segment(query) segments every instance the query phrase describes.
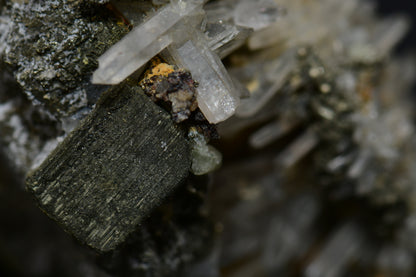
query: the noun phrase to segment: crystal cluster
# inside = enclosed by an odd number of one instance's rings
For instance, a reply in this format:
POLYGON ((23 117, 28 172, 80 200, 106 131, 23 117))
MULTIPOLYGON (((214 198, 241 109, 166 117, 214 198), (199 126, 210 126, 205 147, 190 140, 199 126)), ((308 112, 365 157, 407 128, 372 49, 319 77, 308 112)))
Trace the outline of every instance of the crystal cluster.
POLYGON ((166 48, 166 55, 171 56, 175 63, 191 71, 192 75, 200 84, 197 90, 197 99, 201 110, 210 123, 217 123, 223 121, 233 115, 239 102, 238 93, 232 80, 223 65, 216 52, 223 57, 242 42, 241 37, 246 38, 249 31, 263 29, 275 21, 272 15, 278 11, 278 5, 271 0, 255 1, 226 1, 226 10, 224 11, 224 5, 217 3, 209 7, 206 16, 202 6, 206 1, 198 0, 182 1, 184 0, 173 1, 159 9, 144 22, 135 28, 119 42, 98 59, 100 67, 94 72, 92 82, 98 84, 118 84, 145 64, 151 58, 166 48), (237 11, 231 16, 225 14, 235 9, 237 11), (227 16, 227 20, 224 25, 222 16, 227 16), (239 44, 231 43, 238 38, 239 44))
MULTIPOLYGON (((195 86, 182 102, 166 93, 158 95, 149 90, 150 97, 170 101, 174 119, 186 128, 192 156, 191 171, 193 176, 133 234, 123 247, 98 259, 84 258, 89 270, 99 276, 202 276, 206 277, 285 276, 327 277, 344 276, 414 276, 416 272, 416 188, 416 146, 411 95, 416 69, 412 56, 396 57, 391 53, 410 25, 404 17, 379 18, 373 2, 362 0, 219 0, 215 1, 193 0, 130 0, 102 1, 9 1, 0 19, 0 52, 20 87, 16 85, 3 64, 0 85, 0 129, 3 154, 24 174, 47 156, 61 138, 67 135, 93 108, 103 89, 121 84, 137 86, 144 77, 150 61, 156 57, 164 61, 168 72, 185 72, 195 86), (207 143, 212 125, 195 126, 206 119, 216 125, 221 140, 212 142, 219 151, 207 143), (61 12, 50 14, 50 7, 55 7, 61 12)), ((160 77, 152 88, 156 91, 166 80, 160 77)))

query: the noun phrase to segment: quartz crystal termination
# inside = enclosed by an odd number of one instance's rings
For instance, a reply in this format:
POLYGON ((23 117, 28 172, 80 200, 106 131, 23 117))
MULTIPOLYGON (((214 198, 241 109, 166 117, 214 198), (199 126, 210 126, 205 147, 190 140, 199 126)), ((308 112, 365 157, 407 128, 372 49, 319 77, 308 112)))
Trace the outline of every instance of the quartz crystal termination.
POLYGON ((171 43, 172 39, 169 35, 165 35, 170 29, 184 17, 196 9, 201 6, 202 1, 191 1, 184 3, 180 2, 176 4, 172 3, 163 7, 141 25, 135 28, 126 36, 106 52, 98 59, 99 67, 93 74, 92 82, 98 84, 118 84, 143 65, 150 59, 157 54, 171 43))
POLYGON ((177 62, 190 70, 194 79, 198 81, 199 85, 197 88, 197 100, 199 107, 210 123, 217 123, 222 121, 233 115, 239 103, 239 99, 235 91, 233 83, 222 64, 219 58, 206 47, 203 42, 196 40, 189 40, 176 50, 173 46, 169 51, 177 62))
MULTIPOLYGON (((246 21, 241 18, 241 12, 236 14, 231 21, 240 22, 236 26, 226 23, 224 31, 214 32, 211 27, 207 37, 203 32, 205 27, 195 29, 195 26, 201 25, 202 18, 205 14, 201 8, 205 1, 173 1, 160 9, 144 23, 137 27, 129 34, 99 58, 99 68, 94 72, 92 82, 98 84, 117 84, 141 67, 151 58, 166 48, 176 63, 189 70, 200 85, 197 89, 197 99, 201 110, 210 123, 219 123, 233 115, 239 104, 239 94, 220 59, 213 50, 217 51, 222 57, 243 43, 251 29, 257 30, 267 27, 274 20, 274 16, 265 15, 258 21, 246 21), (224 34, 229 34, 234 38, 238 38, 236 44, 224 39, 224 34), (234 27, 230 29, 228 25, 234 27)), ((245 11, 248 20, 261 11, 274 15, 273 11, 277 10, 276 4, 272 1, 257 1, 260 7, 253 12, 245 11)), ((231 7, 247 9, 248 1, 233 1, 231 7)), ((213 25, 212 21, 207 25, 213 25)))
POLYGON ((174 125, 169 114, 151 101, 139 88, 120 85, 107 92, 99 102, 96 109, 72 132, 36 170, 30 173, 27 179, 27 188, 37 199, 41 208, 52 218, 62 225, 65 230, 87 245, 104 252, 111 250, 124 241, 162 200, 187 176, 190 168, 189 147, 182 131, 174 125))

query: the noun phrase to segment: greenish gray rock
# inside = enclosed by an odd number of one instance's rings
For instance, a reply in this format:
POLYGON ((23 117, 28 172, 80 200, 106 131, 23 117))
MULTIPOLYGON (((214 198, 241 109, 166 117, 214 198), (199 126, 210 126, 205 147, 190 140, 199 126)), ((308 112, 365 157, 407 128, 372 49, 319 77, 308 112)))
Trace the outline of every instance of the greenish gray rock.
POLYGON ((122 86, 113 89, 106 93, 98 103, 96 109, 84 119, 80 126, 69 135, 36 170, 30 173, 27 179, 27 188, 37 199, 41 208, 52 218, 62 225, 64 229, 89 246, 104 252, 111 250, 124 241, 162 200, 184 180, 190 167, 189 148, 184 132, 173 123, 168 113, 156 105, 137 87, 122 86))
POLYGON ((20 4, 14 3, 7 11, 11 21, 8 35, 5 45, 5 61, 13 67, 16 80, 22 87, 28 98, 42 104, 53 114, 59 117, 73 114, 88 105, 95 104, 95 97, 91 95, 90 75, 98 65, 97 58, 129 31, 126 25, 118 24, 119 20, 113 11, 102 5, 105 1, 71 1, 67 0, 59 1, 45 0, 47 1, 24 1, 20 4))

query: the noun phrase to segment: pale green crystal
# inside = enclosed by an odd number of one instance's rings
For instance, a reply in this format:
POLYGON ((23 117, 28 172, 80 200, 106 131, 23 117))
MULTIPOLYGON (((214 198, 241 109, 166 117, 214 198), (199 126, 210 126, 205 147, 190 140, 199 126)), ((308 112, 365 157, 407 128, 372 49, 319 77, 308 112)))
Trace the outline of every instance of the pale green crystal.
POLYGON ((203 175, 213 171, 220 167, 222 160, 222 156, 220 152, 212 146, 207 144, 207 142, 204 136, 193 129, 189 132, 188 137, 192 140, 191 157, 192 161, 191 172, 196 175, 203 175))

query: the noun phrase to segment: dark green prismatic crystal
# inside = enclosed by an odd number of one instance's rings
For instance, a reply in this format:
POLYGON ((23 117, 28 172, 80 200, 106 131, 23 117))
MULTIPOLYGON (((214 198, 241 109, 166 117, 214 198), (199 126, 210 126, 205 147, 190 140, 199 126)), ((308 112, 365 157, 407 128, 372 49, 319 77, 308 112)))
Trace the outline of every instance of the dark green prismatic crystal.
POLYGON ((30 173, 27 179, 27 187, 35 196, 42 210, 59 223, 68 232, 84 243, 101 251, 111 251, 126 238, 172 190, 186 178, 190 166, 189 147, 183 131, 173 123, 169 114, 151 101, 138 87, 119 86, 107 92, 101 99, 92 113, 85 118, 78 128, 68 135, 40 167, 30 173))

